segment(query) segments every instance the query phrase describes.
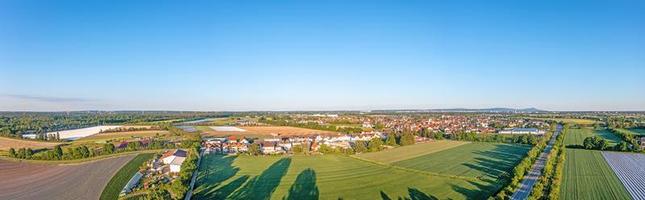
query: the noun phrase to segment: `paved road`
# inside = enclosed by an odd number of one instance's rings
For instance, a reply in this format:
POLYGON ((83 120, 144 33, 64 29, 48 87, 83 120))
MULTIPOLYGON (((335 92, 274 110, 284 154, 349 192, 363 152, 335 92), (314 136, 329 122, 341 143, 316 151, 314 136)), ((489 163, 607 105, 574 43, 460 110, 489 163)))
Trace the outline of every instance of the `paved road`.
POLYGON ((562 129, 562 125, 558 125, 555 131, 543 152, 540 155, 537 160, 532 167, 528 175, 525 175, 519 187, 511 197, 511 199, 516 200, 523 200, 527 199, 532 190, 535 183, 542 174, 542 172, 545 166, 545 163, 550 152, 557 137, 560 133, 562 129))

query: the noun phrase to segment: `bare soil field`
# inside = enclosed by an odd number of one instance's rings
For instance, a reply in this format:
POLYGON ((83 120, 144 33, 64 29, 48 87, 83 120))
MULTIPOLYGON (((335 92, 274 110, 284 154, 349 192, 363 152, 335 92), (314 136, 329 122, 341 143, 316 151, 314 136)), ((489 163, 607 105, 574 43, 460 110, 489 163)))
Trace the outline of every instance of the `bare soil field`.
POLYGON ((50 199, 54 200, 61 199, 99 199, 103 189, 112 176, 124 165, 132 159, 135 155, 128 155, 119 157, 106 159, 79 164, 69 165, 30 164, 22 162, 16 162, 0 160, 0 199, 11 199, 15 200, 28 199, 50 199))
POLYGON ((294 136, 317 135, 328 135, 330 136, 335 135, 339 135, 339 133, 330 131, 326 131, 310 129, 294 127, 284 126, 240 126, 236 127, 246 131, 222 131, 208 130, 204 131, 203 135, 212 136, 222 136, 235 135, 244 136, 248 135, 259 136, 294 136))
POLYGON ((11 148, 17 149, 20 148, 30 148, 34 149, 51 148, 61 143, 51 142, 47 142, 35 141, 16 139, 4 137, 0 137, 0 150, 8 150, 11 148))

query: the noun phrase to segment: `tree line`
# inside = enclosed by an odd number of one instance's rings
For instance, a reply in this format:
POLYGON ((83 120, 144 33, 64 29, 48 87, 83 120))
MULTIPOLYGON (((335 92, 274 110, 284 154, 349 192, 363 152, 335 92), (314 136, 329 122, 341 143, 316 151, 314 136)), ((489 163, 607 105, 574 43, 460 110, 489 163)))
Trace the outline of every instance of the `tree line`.
POLYGON ((543 137, 539 138, 537 142, 528 152, 526 157, 518 164, 514 168, 512 172, 512 176, 510 178, 506 177, 502 177, 502 182, 507 182, 504 180, 510 180, 507 186, 497 192, 497 195, 495 195, 495 199, 509 199, 521 182, 524 176, 529 173, 533 164, 538 158, 542 151, 546 148, 549 138, 551 138, 553 131, 557 125, 552 123, 551 127, 551 131, 548 131, 543 137))
POLYGON ((543 176, 540 177, 538 181, 534 186, 528 198, 530 200, 556 200, 559 198, 560 188, 562 180, 563 171, 565 163, 565 153, 564 138, 568 131, 568 126, 565 126, 562 133, 558 136, 550 153, 545 164, 545 167, 542 172, 543 176))

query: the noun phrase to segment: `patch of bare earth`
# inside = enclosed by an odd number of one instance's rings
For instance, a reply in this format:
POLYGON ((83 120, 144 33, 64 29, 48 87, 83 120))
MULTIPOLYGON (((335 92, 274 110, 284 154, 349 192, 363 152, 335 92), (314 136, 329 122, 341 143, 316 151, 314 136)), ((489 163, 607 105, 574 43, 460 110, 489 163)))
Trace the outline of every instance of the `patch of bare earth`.
POLYGON ((17 139, 2 137, 0 137, 0 150, 8 150, 11 148, 17 149, 22 148, 42 149, 43 148, 51 148, 61 143, 52 142, 48 142, 34 141, 17 139))
POLYGON ((99 199, 101 193, 105 186, 116 172, 124 165, 132 159, 135 155, 124 156, 85 163, 72 165, 59 165, 37 164, 0 160, 0 199, 11 199, 15 200, 40 199, 62 200, 75 199, 99 199))

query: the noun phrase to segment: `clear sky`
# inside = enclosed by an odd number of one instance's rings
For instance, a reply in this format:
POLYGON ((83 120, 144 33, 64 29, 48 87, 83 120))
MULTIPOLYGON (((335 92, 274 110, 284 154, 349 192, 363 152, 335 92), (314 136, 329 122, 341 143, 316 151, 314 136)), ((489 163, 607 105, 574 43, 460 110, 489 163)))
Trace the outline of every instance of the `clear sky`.
POLYGON ((176 110, 306 110, 432 108, 534 107, 550 110, 645 110, 645 1, 442 1, 244 1, 140 1, 50 1, 4 0, 0 3, 0 110, 176 110))

